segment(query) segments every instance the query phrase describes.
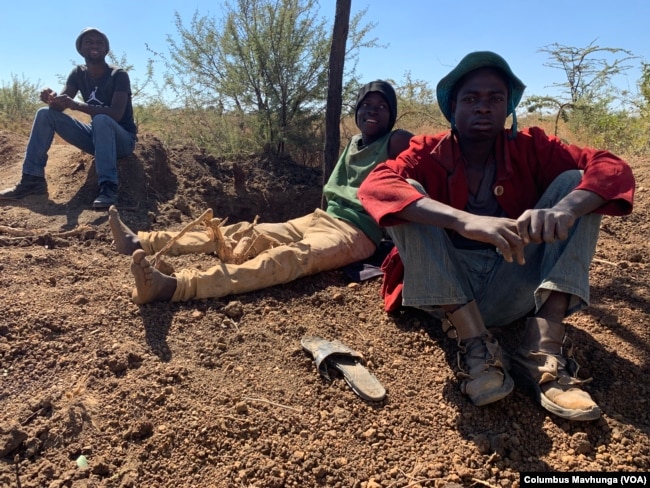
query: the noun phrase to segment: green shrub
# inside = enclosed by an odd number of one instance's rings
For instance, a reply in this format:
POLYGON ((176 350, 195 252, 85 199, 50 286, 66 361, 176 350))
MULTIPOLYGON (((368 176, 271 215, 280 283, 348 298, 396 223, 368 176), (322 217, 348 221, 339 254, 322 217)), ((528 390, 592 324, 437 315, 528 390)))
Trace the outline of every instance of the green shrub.
POLYGON ((9 83, 2 82, 0 89, 0 127, 19 134, 28 135, 30 131, 33 118, 36 110, 41 104, 39 97, 39 91, 38 87, 27 80, 13 76, 9 83))

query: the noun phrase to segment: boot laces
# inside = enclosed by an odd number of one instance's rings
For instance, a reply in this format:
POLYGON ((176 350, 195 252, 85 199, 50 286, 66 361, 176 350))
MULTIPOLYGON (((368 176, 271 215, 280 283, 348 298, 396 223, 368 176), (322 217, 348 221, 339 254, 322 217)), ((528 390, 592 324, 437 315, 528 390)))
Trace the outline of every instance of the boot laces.
POLYGON ((500 346, 490 333, 486 333, 481 336, 469 339, 458 344, 459 348, 457 355, 457 363, 459 370, 459 376, 464 377, 470 377, 480 372, 485 372, 494 367, 503 369, 500 346))
POLYGON ((539 368, 540 376, 539 383, 542 384, 555 381, 559 385, 563 387, 568 387, 579 386, 590 382, 593 378, 581 379, 576 377, 581 365, 573 358, 574 348, 573 343, 569 337, 565 335, 559 353, 555 354, 542 351, 536 352, 530 351, 529 355, 540 355, 546 358, 544 365, 539 368))

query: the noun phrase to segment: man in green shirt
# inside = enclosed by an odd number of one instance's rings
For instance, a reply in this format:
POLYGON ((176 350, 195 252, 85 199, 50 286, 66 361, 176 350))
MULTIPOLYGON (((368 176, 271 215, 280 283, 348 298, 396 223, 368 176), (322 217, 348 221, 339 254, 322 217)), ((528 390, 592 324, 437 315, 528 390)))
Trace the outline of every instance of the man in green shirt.
MULTIPOLYGON (((171 300, 178 301, 206 298, 217 298, 233 294, 244 293, 292 281, 300 277, 338 268, 371 257, 382 238, 382 230, 363 208, 357 196, 357 190, 369 172, 379 163, 394 158, 407 147, 412 134, 403 130, 393 130, 397 112, 397 99, 393 87, 382 79, 363 85, 358 94, 355 109, 355 121, 361 133, 353 137, 344 150, 323 190, 328 204, 326 211, 317 209, 310 214, 282 223, 257 224, 241 223, 221 228, 224 238, 234 245, 246 238, 258 245, 249 259, 239 264, 222 262, 205 271, 194 269, 183 269, 171 276, 161 273, 146 256, 154 254, 176 236, 177 232, 132 232, 120 219, 116 207, 109 209, 109 223, 114 237, 116 249, 123 254, 132 254, 131 269, 135 279, 133 298, 136 303, 171 300)), ((211 232, 196 231, 185 234, 173 244, 169 251, 173 255, 195 252, 215 252, 218 245, 211 232)))

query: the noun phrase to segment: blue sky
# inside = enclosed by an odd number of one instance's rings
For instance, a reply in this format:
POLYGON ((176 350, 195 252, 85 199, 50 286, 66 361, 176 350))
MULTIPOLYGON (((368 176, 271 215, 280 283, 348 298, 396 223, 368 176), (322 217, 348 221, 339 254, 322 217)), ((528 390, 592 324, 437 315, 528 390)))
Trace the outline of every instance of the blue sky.
MULTIPOLYGON (((538 49, 553 43, 582 48, 595 40, 598 46, 628 49, 646 62, 650 62, 650 37, 647 33, 647 23, 650 18, 650 0, 620 0, 616 2, 601 0, 547 0, 543 2, 460 0, 456 2, 431 0, 352 0, 352 13, 368 8, 364 21, 377 24, 370 35, 389 47, 362 50, 357 70, 363 81, 379 78, 389 78, 400 81, 409 70, 413 79, 427 81, 432 88, 468 51, 493 50, 506 58, 515 72, 527 85, 526 95, 552 94, 551 84, 566 81, 561 71, 543 66, 550 59, 538 49)), ((108 35, 113 52, 120 58, 123 53, 134 68, 130 76, 135 80, 144 78, 147 59, 152 57, 146 46, 167 54, 167 36, 175 37, 174 12, 178 12, 187 26, 194 12, 220 18, 222 1, 118 0, 99 0, 93 1, 68 0, 60 5, 43 2, 41 7, 27 1, 12 1, 3 5, 0 20, 0 44, 1 48, 0 83, 7 84, 13 75, 42 87, 61 88, 60 77, 67 75, 74 63, 84 62, 74 49, 75 38, 84 26, 98 27, 108 35)), ((640 62, 626 76, 615 81, 620 87, 636 91, 640 62)), ((320 0, 321 14, 331 19, 335 8, 335 0, 320 0)))

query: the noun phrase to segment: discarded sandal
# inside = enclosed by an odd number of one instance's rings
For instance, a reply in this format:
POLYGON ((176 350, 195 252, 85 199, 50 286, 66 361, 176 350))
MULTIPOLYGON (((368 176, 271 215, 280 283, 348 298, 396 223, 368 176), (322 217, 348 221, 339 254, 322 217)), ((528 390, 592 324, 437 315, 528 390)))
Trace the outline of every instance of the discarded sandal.
POLYGON ((381 401, 386 395, 385 389, 373 374, 368 371, 362 363, 364 357, 359 353, 354 351, 337 340, 329 341, 317 336, 306 336, 301 341, 302 348, 313 356, 315 364, 320 374, 327 380, 331 381, 328 371, 328 366, 340 371, 346 382, 357 395, 368 401, 381 401))

